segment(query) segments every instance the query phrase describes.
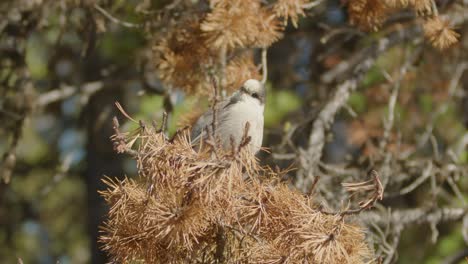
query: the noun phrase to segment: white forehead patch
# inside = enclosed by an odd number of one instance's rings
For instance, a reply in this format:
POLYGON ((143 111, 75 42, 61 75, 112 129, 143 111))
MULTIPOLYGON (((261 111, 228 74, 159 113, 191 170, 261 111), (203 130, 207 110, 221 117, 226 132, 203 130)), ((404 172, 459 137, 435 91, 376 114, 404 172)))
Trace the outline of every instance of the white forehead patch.
POLYGON ((263 86, 261 82, 257 80, 253 79, 250 79, 246 81, 243 86, 244 86, 245 89, 252 92, 253 91, 261 91, 263 86))

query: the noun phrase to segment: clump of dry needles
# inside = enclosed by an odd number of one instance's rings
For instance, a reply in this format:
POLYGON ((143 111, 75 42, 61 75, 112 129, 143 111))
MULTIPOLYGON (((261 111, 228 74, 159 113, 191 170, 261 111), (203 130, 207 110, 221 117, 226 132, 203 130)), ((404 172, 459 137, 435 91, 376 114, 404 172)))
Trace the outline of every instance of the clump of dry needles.
POLYGON ((436 4, 434 0, 348 0, 348 11, 351 23, 359 28, 367 31, 372 30, 377 31, 391 15, 402 9, 407 9, 413 11, 417 16, 421 18, 420 22, 423 26, 425 36, 431 45, 441 50, 446 49, 456 44, 460 35, 454 31, 449 22, 439 14, 436 4))
POLYGON ((292 190, 280 179, 284 172, 261 166, 246 146, 250 139, 247 135, 248 125, 246 126, 244 136, 239 145, 233 145, 229 151, 217 147, 215 135, 211 135, 205 142, 205 147, 197 151, 192 147, 187 129, 179 130, 171 139, 164 134, 165 121, 160 127, 148 126, 141 122, 139 128, 130 134, 119 131, 119 123, 115 117, 114 122, 115 133, 112 138, 116 152, 131 154, 137 161, 139 177, 135 179, 113 180, 107 177, 105 181, 109 188, 101 193, 110 206, 109 216, 102 229, 101 241, 113 260, 119 262, 142 261, 149 263, 296 263, 304 261, 311 263, 363 263, 372 259, 371 251, 366 243, 364 229, 345 220, 345 216, 370 208, 377 199, 381 198, 382 190, 377 175, 368 182, 357 184, 344 184, 349 192, 375 190, 370 199, 361 203, 359 209, 348 209, 341 212, 327 212, 310 196, 292 190))
POLYGON ((179 19, 171 28, 167 34, 162 34, 154 40, 153 53, 154 60, 160 78, 166 86, 179 88, 188 93, 203 94, 210 90, 210 75, 206 72, 213 72, 222 78, 221 86, 230 91, 238 88, 243 81, 242 75, 252 79, 258 77, 258 71, 253 61, 251 48, 266 48, 281 38, 284 26, 289 20, 297 24, 298 17, 303 14, 306 6, 298 5, 291 9, 287 1, 279 1, 272 5, 265 5, 261 1, 227 0, 210 0, 209 5, 211 10, 207 13, 202 13, 198 16, 191 15, 186 19, 179 19))

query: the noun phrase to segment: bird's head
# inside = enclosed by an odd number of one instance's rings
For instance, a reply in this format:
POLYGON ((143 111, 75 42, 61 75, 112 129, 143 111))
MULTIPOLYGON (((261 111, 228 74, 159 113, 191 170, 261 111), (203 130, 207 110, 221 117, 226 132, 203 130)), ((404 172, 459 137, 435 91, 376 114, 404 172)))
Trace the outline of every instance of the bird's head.
POLYGON ((266 93, 264 86, 260 81, 254 79, 250 79, 246 81, 245 81, 240 90, 241 93, 247 96, 249 96, 259 101, 262 106, 265 103, 266 93))

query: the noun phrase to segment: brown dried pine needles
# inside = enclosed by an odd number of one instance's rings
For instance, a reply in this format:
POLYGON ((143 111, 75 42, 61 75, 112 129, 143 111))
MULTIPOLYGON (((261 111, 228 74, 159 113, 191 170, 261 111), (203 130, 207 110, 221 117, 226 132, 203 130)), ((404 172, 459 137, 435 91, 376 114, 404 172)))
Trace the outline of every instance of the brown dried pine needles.
POLYGON ((372 261, 371 250, 365 242, 365 233, 361 227, 346 222, 342 213, 331 214, 323 212, 310 196, 292 190, 280 180, 282 172, 261 166, 246 146, 249 138, 245 138, 238 146, 234 146, 229 150, 218 148, 215 140, 199 150, 193 150, 187 129, 179 130, 172 138, 168 138, 160 127, 148 126, 140 122, 140 127, 132 133, 120 132, 118 121, 114 119, 115 134, 112 138, 116 151, 128 153, 137 160, 139 178, 119 180, 108 178, 104 180, 109 188, 101 193, 110 207, 108 217, 102 228, 101 243, 112 259, 118 262, 142 261, 146 263, 296 263, 361 263, 372 261))

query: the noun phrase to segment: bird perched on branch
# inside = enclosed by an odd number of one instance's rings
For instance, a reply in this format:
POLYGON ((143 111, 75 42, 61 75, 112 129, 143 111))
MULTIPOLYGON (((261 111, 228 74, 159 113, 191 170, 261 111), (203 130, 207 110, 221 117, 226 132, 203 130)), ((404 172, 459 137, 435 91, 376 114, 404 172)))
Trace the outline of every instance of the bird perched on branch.
POLYGON ((192 143, 196 145, 200 143, 200 139, 206 139, 210 133, 218 138, 224 149, 230 149, 232 146, 231 140, 237 146, 240 144, 245 132, 250 139, 248 145, 252 153, 257 153, 261 148, 263 136, 264 118, 264 111, 266 92, 263 84, 259 80, 249 79, 242 86, 242 87, 228 98, 218 103, 212 108, 199 117, 192 129, 191 134, 192 143), (217 121, 213 124, 213 119, 217 121), (246 131, 246 122, 248 124, 246 131))

